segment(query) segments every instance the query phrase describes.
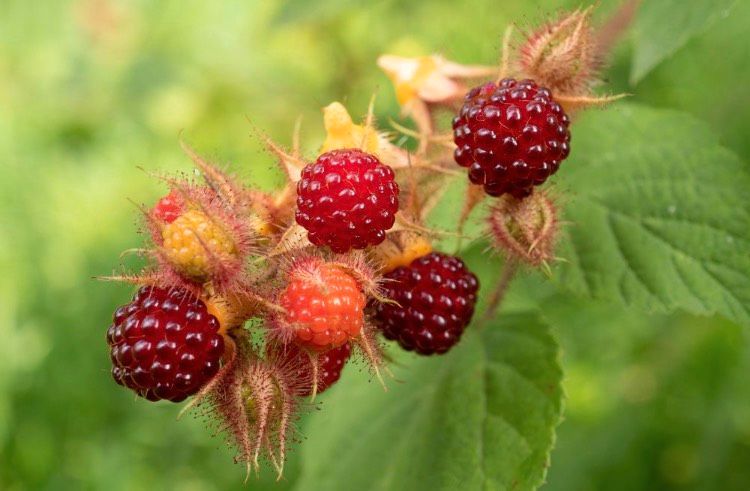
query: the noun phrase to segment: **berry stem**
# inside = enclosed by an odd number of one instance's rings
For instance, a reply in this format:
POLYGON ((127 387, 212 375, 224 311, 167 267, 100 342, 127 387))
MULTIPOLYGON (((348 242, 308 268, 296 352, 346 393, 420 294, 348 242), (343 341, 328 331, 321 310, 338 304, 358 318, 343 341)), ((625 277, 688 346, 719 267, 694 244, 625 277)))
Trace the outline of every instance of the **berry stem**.
POLYGON ((292 139, 292 155, 298 159, 301 153, 300 148, 300 138, 301 126, 303 117, 300 114, 297 118, 295 122, 292 139))
POLYGON ((485 322, 494 317, 504 297, 513 278, 518 270, 518 262, 512 259, 507 259, 497 284, 490 297, 482 319, 485 322))
POLYGON ((500 68, 496 83, 498 83, 509 75, 511 50, 510 45, 511 38, 514 30, 514 25, 510 24, 506 29, 503 36, 500 68))
POLYGON ((376 350, 376 349, 371 343, 364 331, 357 340, 357 343, 363 351, 365 355, 371 362, 372 368, 376 377, 383 388, 384 392, 389 391, 380 372, 380 365, 382 365, 381 356, 376 350))
POLYGON ((368 107, 367 115, 364 123, 365 131, 363 131, 363 135, 359 146, 359 150, 366 151, 367 140, 369 134, 368 130, 371 129, 374 131, 373 125, 374 115, 375 94, 373 94, 370 99, 368 107))
POLYGON ((316 396, 318 392, 319 370, 319 361, 318 356, 311 356, 310 359, 312 370, 312 385, 310 399, 310 403, 314 403, 316 396))
POLYGON ((208 185, 217 192, 220 198, 229 204, 235 204, 238 199, 236 190, 234 189, 230 178, 214 166, 205 161, 192 147, 182 140, 180 140, 180 145, 182 149, 193 162, 203 175, 208 185))
POLYGON ((456 233, 458 234, 458 239, 455 253, 456 255, 461 251, 463 243, 465 225, 471 213, 481 202, 486 196, 482 187, 482 186, 469 183, 467 189, 456 233))

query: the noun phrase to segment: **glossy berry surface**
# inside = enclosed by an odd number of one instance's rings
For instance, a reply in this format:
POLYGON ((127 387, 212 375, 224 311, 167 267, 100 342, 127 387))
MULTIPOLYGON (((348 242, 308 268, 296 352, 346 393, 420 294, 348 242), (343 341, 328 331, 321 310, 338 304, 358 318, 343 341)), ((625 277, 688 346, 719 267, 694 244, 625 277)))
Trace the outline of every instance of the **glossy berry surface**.
POLYGON ((393 226, 398 208, 398 186, 394 179, 394 172, 390 167, 382 164, 376 156, 356 149, 332 150, 319 156, 316 162, 307 165, 303 170, 297 186, 297 201, 296 222, 307 230, 309 242, 317 246, 329 246, 334 252, 343 253, 351 249, 360 249, 379 244, 385 239, 385 232, 393 226))
POLYGON ((113 323, 108 330, 107 337, 113 366, 112 375, 116 382, 131 389, 140 396, 152 401, 163 399, 178 402, 195 393, 216 374, 220 367, 220 359, 224 352, 224 338, 218 333, 219 323, 216 318, 208 313, 205 303, 184 290, 144 286, 136 294, 131 303, 118 308, 113 315, 113 323))
MULTIPOLYGON (((349 342, 340 346, 312 356, 317 356, 318 370, 318 377, 317 394, 323 392, 339 380, 343 369, 351 355, 351 346, 349 342)), ((296 371, 298 377, 303 380, 312 380, 313 368, 310 354, 292 343, 275 348, 281 359, 296 371)), ((305 383, 296 395, 303 397, 311 395, 313 387, 311 383, 305 383)))
POLYGON ((317 351, 323 351, 341 346, 360 335, 364 322, 365 297, 355 279, 335 265, 321 264, 309 270, 300 270, 292 272, 287 286, 280 296, 280 303, 287 313, 283 317, 283 324, 293 331, 293 341, 306 349, 317 351))
POLYGON ((171 223, 183 212, 183 200, 179 193, 173 190, 168 194, 160 199, 153 208, 153 214, 157 219, 167 223, 171 223))
POLYGON ((400 267, 385 275, 384 290, 387 297, 399 304, 376 303, 374 317, 376 324, 382 331, 386 338, 397 341, 404 349, 427 355, 444 353, 457 343, 473 315, 479 283, 476 276, 469 271, 461 259, 441 253, 434 252, 415 260, 408 266, 400 267))
POLYGON ((519 199, 529 195, 534 187, 543 183, 558 170, 561 163, 570 153, 569 119, 562 108, 553 98, 549 90, 538 86, 532 80, 521 80, 505 79, 498 85, 491 83, 472 89, 466 96, 463 107, 453 121, 454 141, 457 147, 454 154, 455 161, 461 166, 469 169, 468 175, 471 182, 483 186, 488 195, 497 196, 508 193, 519 199))

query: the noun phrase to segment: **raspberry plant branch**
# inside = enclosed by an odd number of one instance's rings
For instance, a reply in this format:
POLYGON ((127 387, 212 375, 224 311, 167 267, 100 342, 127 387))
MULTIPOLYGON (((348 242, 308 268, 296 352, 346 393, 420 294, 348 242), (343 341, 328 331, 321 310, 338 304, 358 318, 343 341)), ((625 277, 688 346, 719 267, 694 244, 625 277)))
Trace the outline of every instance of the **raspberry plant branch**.
POLYGON ((488 299, 486 308, 482 318, 484 324, 495 318, 505 296, 519 268, 519 263, 512 259, 507 259, 504 265, 499 279, 491 293, 488 299))
MULTIPOLYGON (((436 55, 407 58, 385 54, 376 61, 392 81, 404 116, 412 119, 416 131, 391 121, 397 134, 417 140, 417 150, 409 153, 376 127, 374 94, 360 123, 356 123, 344 105, 335 101, 322 108, 325 137, 315 155, 302 155, 300 118, 294 121, 290 151, 264 135, 260 136, 287 179, 275 193, 253 188, 205 158, 180 139, 180 146, 198 171, 195 178, 163 178, 170 191, 153 205, 140 207, 149 244, 144 250, 150 263, 142 272, 112 278, 139 286, 131 302, 117 309, 107 333, 114 381, 146 399, 179 402, 193 397, 187 407, 210 415, 237 450, 236 459, 257 472, 263 459, 282 476, 289 442, 294 440, 298 415, 338 379, 353 350, 386 391, 387 357, 383 351, 386 340, 421 356, 443 356, 457 346, 474 318, 480 282, 460 256, 464 239, 484 241, 505 260, 498 282, 493 286, 477 330, 495 319, 509 286, 521 266, 549 272, 560 229, 558 205, 550 196, 548 179, 559 171, 571 152, 572 113, 614 101, 623 96, 597 96, 593 91, 602 62, 589 9, 576 10, 522 35, 518 49, 513 49, 513 24, 504 33, 499 66, 463 65, 436 55), (451 222, 428 227, 456 178, 469 180, 460 206, 451 206, 451 222), (457 238, 458 248, 451 255, 436 249, 437 238, 457 238), (465 232, 469 215, 481 217, 481 231, 465 232), (448 129, 444 113, 454 116, 448 129)), ((548 448, 550 435, 544 434, 538 446, 548 448)), ((495 336, 482 332, 471 342, 495 336)), ((548 376, 555 381, 556 373, 553 363, 548 376)))

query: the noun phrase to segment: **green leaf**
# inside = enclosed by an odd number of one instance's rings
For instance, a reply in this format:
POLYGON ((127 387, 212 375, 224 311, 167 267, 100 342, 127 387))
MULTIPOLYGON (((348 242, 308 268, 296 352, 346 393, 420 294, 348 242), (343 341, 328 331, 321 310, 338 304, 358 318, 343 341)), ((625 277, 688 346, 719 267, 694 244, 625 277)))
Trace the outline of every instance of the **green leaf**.
POLYGON ((576 292, 648 310, 668 311, 679 309, 702 315, 719 313, 741 324, 750 325, 750 168, 731 152, 720 146, 706 125, 683 113, 620 103, 607 112, 597 111, 585 115, 575 126, 572 159, 561 169, 558 193, 568 196, 561 205, 565 210, 565 236, 559 254, 568 261, 556 276, 559 284, 576 292))
POLYGON ((503 317, 480 332, 471 328, 457 347, 445 356, 423 358, 402 354, 387 393, 373 383, 363 383, 364 374, 345 373, 343 382, 323 404, 323 410, 309 421, 306 444, 301 448, 303 468, 296 490, 358 490, 415 489, 444 490, 533 489, 543 482, 562 406, 561 374, 558 345, 547 328, 534 314, 523 313, 503 317))
POLYGON ((631 74, 631 83, 636 84, 656 66, 679 50, 693 37, 701 33, 719 18, 727 16, 736 0, 649 0, 641 4, 633 29, 634 43, 634 53, 631 74))

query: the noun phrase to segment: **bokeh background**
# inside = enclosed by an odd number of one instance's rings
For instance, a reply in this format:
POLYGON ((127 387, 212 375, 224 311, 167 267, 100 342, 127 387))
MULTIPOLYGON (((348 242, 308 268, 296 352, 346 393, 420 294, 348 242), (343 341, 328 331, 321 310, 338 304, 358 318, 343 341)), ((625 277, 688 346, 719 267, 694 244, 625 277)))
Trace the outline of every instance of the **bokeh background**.
MULTIPOLYGON (((321 107, 334 100, 344 101, 356 117, 365 113, 371 94, 377 93, 376 114, 382 123, 399 115, 387 78, 375 67, 375 58, 384 51, 408 56, 438 52, 460 62, 490 64, 497 60, 500 35, 510 20, 527 27, 578 1, 527 0, 325 1, 234 0, 230 1, 4 0, 0 2, 0 490, 242 489, 244 467, 232 464, 231 453, 199 419, 175 420, 179 407, 140 401, 111 382, 104 334, 114 307, 127 301, 133 289, 91 278, 140 264, 121 251, 139 246, 136 203, 151 203, 166 190, 150 173, 191 171, 189 161, 178 148, 180 136, 251 183, 269 188, 280 182, 273 161, 257 137, 262 133, 288 145, 295 118, 303 116, 303 145, 312 155, 322 140, 321 107)), ((567 407, 545 490, 750 489, 750 362, 745 331, 727 321, 683 316, 649 316, 558 295, 543 309, 563 345, 567 407)), ((618 48, 606 78, 612 90, 631 93, 635 101, 687 111, 709 123, 725 145, 750 161, 750 42, 750 2, 743 1, 635 86, 628 84, 631 48, 627 36, 618 48)), ((276 483, 266 474, 248 484, 247 489, 290 489, 298 476, 299 454, 292 453, 284 482, 276 483)), ((602 17, 617 4, 612 0, 602 0, 597 16, 602 17)), ((331 390, 346 390, 346 381, 331 390)))

